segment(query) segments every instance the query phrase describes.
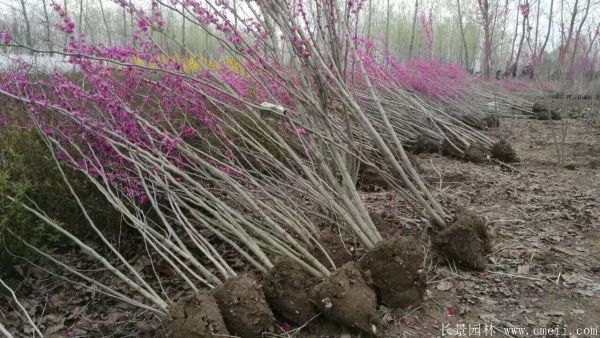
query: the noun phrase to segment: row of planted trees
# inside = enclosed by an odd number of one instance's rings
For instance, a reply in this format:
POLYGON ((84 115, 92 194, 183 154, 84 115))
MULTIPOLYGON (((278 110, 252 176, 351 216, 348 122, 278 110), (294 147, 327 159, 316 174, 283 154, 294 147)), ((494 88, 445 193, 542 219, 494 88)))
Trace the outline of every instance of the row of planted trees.
MULTIPOLYGON (((0 94, 15 104, 27 105, 32 127, 42 135, 87 223, 105 248, 100 251, 67 230, 29 201, 9 195, 3 196, 33 214, 73 242, 121 281, 122 288, 101 283, 36 247, 31 248, 98 291, 170 319, 172 335, 196 334, 201 337, 219 333, 253 337, 273 328, 273 312, 301 325, 322 312, 330 319, 376 334, 375 310, 378 300, 392 307, 413 306, 421 301, 426 287, 425 244, 409 238, 384 238, 368 211, 356 183, 366 167, 381 177, 429 220, 431 241, 440 253, 468 268, 483 269, 490 248, 484 218, 468 211, 455 216, 440 204, 415 170, 408 150, 418 148, 445 148, 449 153, 469 159, 477 151, 488 152, 494 142, 473 127, 485 116, 480 113, 488 100, 481 89, 475 96, 468 77, 456 67, 429 62, 399 63, 357 36, 352 28, 363 3, 359 1, 257 1, 233 8, 228 1, 153 1, 150 10, 143 10, 125 1, 118 2, 136 19, 135 44, 109 47, 91 44, 83 35, 74 34, 74 24, 58 3, 51 5, 63 21, 59 28, 68 34, 68 46, 57 53, 68 57, 76 72, 41 74, 24 62, 16 62, 14 71, 1 74, 0 94), (158 274, 150 278, 139 273, 102 231, 64 172, 66 166, 82 173, 143 240, 149 257, 162 261, 175 271, 183 284, 194 294, 203 323, 187 323, 189 307, 165 292, 158 274), (235 67, 221 66, 190 73, 183 70, 182 61, 169 57, 151 37, 150 30, 159 30, 163 22, 159 8, 177 11, 191 23, 216 34, 227 57, 235 60, 235 67), (336 262, 323 236, 332 229, 342 238, 355 237, 364 254, 358 262, 336 262), (222 250, 233 251, 255 272, 264 275, 264 294, 254 273, 236 272, 222 250), (370 271, 372 286, 364 271, 370 271)), ((25 49, 5 36, 2 44, 25 49)))

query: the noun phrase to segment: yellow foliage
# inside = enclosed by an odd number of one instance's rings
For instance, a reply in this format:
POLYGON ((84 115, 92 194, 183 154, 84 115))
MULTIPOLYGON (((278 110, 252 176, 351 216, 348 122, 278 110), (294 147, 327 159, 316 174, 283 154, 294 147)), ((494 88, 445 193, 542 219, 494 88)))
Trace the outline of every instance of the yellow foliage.
MULTIPOLYGON (((217 60, 203 56, 188 56, 184 57, 180 56, 168 56, 162 53, 159 57, 160 62, 164 64, 172 60, 182 65, 182 69, 185 74, 192 74, 197 73, 203 70, 217 70, 225 67, 237 74, 244 76, 247 74, 246 73, 243 66, 232 57, 226 57, 221 60, 217 60)), ((145 61, 136 56, 134 56, 131 61, 135 65, 148 67, 151 68, 156 68, 159 66, 155 63, 145 61)))

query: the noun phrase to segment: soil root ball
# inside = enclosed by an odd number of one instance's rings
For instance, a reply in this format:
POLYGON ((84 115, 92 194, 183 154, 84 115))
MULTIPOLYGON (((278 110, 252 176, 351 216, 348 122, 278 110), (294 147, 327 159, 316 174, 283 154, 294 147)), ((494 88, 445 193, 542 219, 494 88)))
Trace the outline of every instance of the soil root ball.
POLYGON ((547 104, 543 102, 538 101, 534 103, 532 107, 532 110, 534 113, 545 112, 549 111, 549 108, 547 104))
POLYGON ((192 338, 217 337, 221 335, 229 335, 215 298, 206 290, 202 290, 193 296, 185 298, 175 305, 173 307, 170 312, 170 317, 166 326, 166 336, 176 338, 192 338))
POLYGON ((562 118, 561 114, 559 112, 555 111, 540 111, 542 112, 538 112, 537 115, 538 120, 561 120, 562 118))
POLYGON ((484 146, 477 144, 473 144, 469 146, 468 146, 464 154, 464 160, 475 163, 481 163, 486 161, 488 152, 484 146))
POLYGON ((361 270, 358 262, 348 262, 337 270, 326 279, 314 287, 311 294, 317 305, 323 312, 327 318, 349 327, 357 328, 369 332, 373 332, 376 330, 375 319, 377 300, 374 290, 369 286, 370 280, 361 270))
MULTIPOLYGON (((354 260, 354 256, 352 251, 350 247, 346 246, 339 234, 328 228, 325 228, 320 231, 320 236, 319 241, 337 267, 339 267, 348 262, 354 260)), ((321 262, 329 267, 329 260, 325 258, 322 252, 318 251, 316 255, 321 262)))
POLYGON ((448 225, 445 229, 433 233, 431 237, 434 246, 439 253, 455 261, 458 265, 475 270, 484 270, 486 267, 486 255, 491 252, 491 246, 485 218, 478 215, 473 211, 469 210, 464 210, 458 214, 457 220, 448 225))
POLYGON ((488 116, 484 118, 484 123, 486 124, 487 128, 498 128, 500 125, 500 120, 498 116, 496 115, 488 115, 488 116))
POLYGON ((382 303, 390 307, 399 308, 403 308, 415 305, 421 302, 426 289, 426 274, 423 266, 425 254, 422 246, 417 240, 407 237, 399 237, 394 239, 386 241, 380 243, 366 254, 360 261, 361 266, 364 271, 370 272, 375 288, 376 292, 382 303))
POLYGON ((511 145, 505 140, 501 140, 493 145, 491 152, 493 158, 506 163, 510 163, 519 162, 519 159, 511 145))
POLYGON ((443 156, 445 156, 455 158, 462 158, 463 155, 462 150, 457 149, 451 142, 446 139, 442 143, 440 149, 443 156))
POLYGON ((221 286, 215 290, 214 296, 221 310, 226 325, 230 333, 245 338, 252 338, 260 336, 262 332, 271 332, 273 329, 274 317, 265 298, 262 288, 253 273, 245 273, 233 278, 229 279, 221 286))
POLYGON ((291 322, 298 324, 304 324, 319 314, 314 304, 309 298, 310 291, 317 282, 317 279, 308 273, 297 264, 293 259, 286 257, 279 257, 276 261, 273 268, 267 273, 264 280, 263 287, 265 295, 273 311, 291 322))
POLYGON ((439 145, 429 140, 422 136, 418 136, 415 140, 412 146, 412 152, 414 155, 418 155, 422 153, 435 153, 439 151, 439 145))

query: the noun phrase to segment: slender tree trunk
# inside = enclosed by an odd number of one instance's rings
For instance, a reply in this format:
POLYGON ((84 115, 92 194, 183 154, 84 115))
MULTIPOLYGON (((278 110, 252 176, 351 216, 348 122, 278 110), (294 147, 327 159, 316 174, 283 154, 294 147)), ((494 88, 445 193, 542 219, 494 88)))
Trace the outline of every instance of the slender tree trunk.
POLYGON ((578 8, 579 0, 575 0, 575 1, 573 9, 571 16, 569 27, 569 29, 566 40, 563 46, 562 47, 561 45, 562 49, 559 53, 559 59, 561 64, 563 64, 565 55, 567 52, 571 44, 573 33, 576 17, 578 12, 578 8))
POLYGON ((540 49, 540 56, 539 54, 540 59, 544 57, 543 56, 551 31, 552 26, 553 12, 554 0, 551 0, 549 12, 548 25, 547 33, 546 34, 545 39, 540 49))
MULTIPOLYGON (((186 39, 186 27, 185 22, 186 24, 186 19, 184 15, 182 15, 182 25, 181 27, 182 31, 181 44, 182 42, 181 49, 181 55, 184 56, 185 56, 187 52, 186 39)), ((181 9, 184 11, 185 9, 186 8, 181 9)))
POLYGON ((536 15, 536 25, 535 29, 534 46, 533 55, 534 53, 534 60, 537 60, 538 56, 538 42, 539 30, 540 14, 540 10, 541 0, 538 0, 537 4, 536 15))
POLYGON ((514 59, 515 47, 519 29, 519 20, 520 12, 519 8, 520 4, 520 0, 518 1, 517 2, 517 9, 515 26, 513 39, 512 40, 511 53, 509 61, 509 66, 508 64, 509 69, 507 69, 512 75, 512 70, 514 59))
POLYGON ((463 17, 460 4, 460 0, 456 0, 458 12, 458 22, 460 30, 464 52, 464 60, 465 68, 469 69, 469 58, 468 47, 462 21, 463 17))
POLYGON ((124 7, 122 11, 123 29, 123 43, 126 44, 127 42, 128 33, 127 32, 127 19, 126 10, 124 7))
MULTIPOLYGON (((517 52, 514 62, 514 65, 512 69, 512 74, 513 78, 516 77, 518 69, 518 65, 519 63, 523 45, 527 32, 526 32, 528 20, 528 16, 523 15, 522 29, 522 33, 517 52)), ((528 5, 528 0, 525 0, 525 1, 524 5, 528 5)))
POLYGON ((489 0, 480 0, 480 8, 482 16, 483 22, 484 38, 482 58, 482 75, 485 80, 490 80, 491 58, 491 50, 492 46, 490 26, 490 21, 489 0))
MULTIPOLYGON (((68 16, 67 0, 63 0, 63 7, 65 14, 66 15, 68 16)), ((64 36, 64 46, 67 46, 68 40, 68 33, 65 33, 64 36)))
POLYGON ((20 1, 22 12, 23 17, 25 25, 25 30, 26 36, 25 34, 26 39, 26 43, 28 47, 33 47, 31 33, 31 28, 29 18, 27 12, 25 1, 26 0, 20 0, 20 1))
POLYGON ((368 5, 368 14, 367 33, 367 39, 370 40, 371 38, 372 20, 372 13, 373 9, 372 4, 372 0, 369 0, 368 5))
POLYGON ((591 0, 587 0, 584 15, 580 21, 579 24, 578 28, 575 35, 575 40, 573 45, 573 49, 571 57, 571 64, 575 63, 575 59, 577 51, 582 28, 587 19, 591 5, 591 3, 590 5, 591 0))
POLYGON ((108 43, 110 45, 112 45, 112 40, 110 27, 109 27, 105 13, 103 5, 103 0, 98 0, 101 12, 102 19, 107 33, 108 43))
POLYGON ((389 56, 389 39, 390 19, 390 0, 387 0, 386 18, 386 22, 385 41, 385 47, 386 61, 386 65, 387 63, 387 59, 389 56))
POLYGON ((409 57, 412 57, 413 52, 415 35, 416 29, 416 25, 418 13, 419 4, 419 0, 415 0, 415 4, 414 8, 412 26, 411 31, 411 35, 409 47, 409 57))
POLYGON ((42 0, 43 9, 45 24, 46 39, 46 43, 48 47, 48 49, 52 50, 53 46, 52 47, 50 28, 50 21, 47 8, 46 0, 42 0))
POLYGON ((83 4, 83 0, 80 0, 79 3, 79 13, 77 31, 80 36, 84 31, 83 28, 83 15, 84 11, 83 4))

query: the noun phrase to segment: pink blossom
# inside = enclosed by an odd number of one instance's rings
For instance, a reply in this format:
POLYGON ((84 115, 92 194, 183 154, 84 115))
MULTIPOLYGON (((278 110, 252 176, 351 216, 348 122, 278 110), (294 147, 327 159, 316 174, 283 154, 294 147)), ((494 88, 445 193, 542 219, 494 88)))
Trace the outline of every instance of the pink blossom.
POLYGON ((0 43, 5 44, 9 44, 11 41, 11 36, 9 32, 5 30, 0 32, 0 43))

